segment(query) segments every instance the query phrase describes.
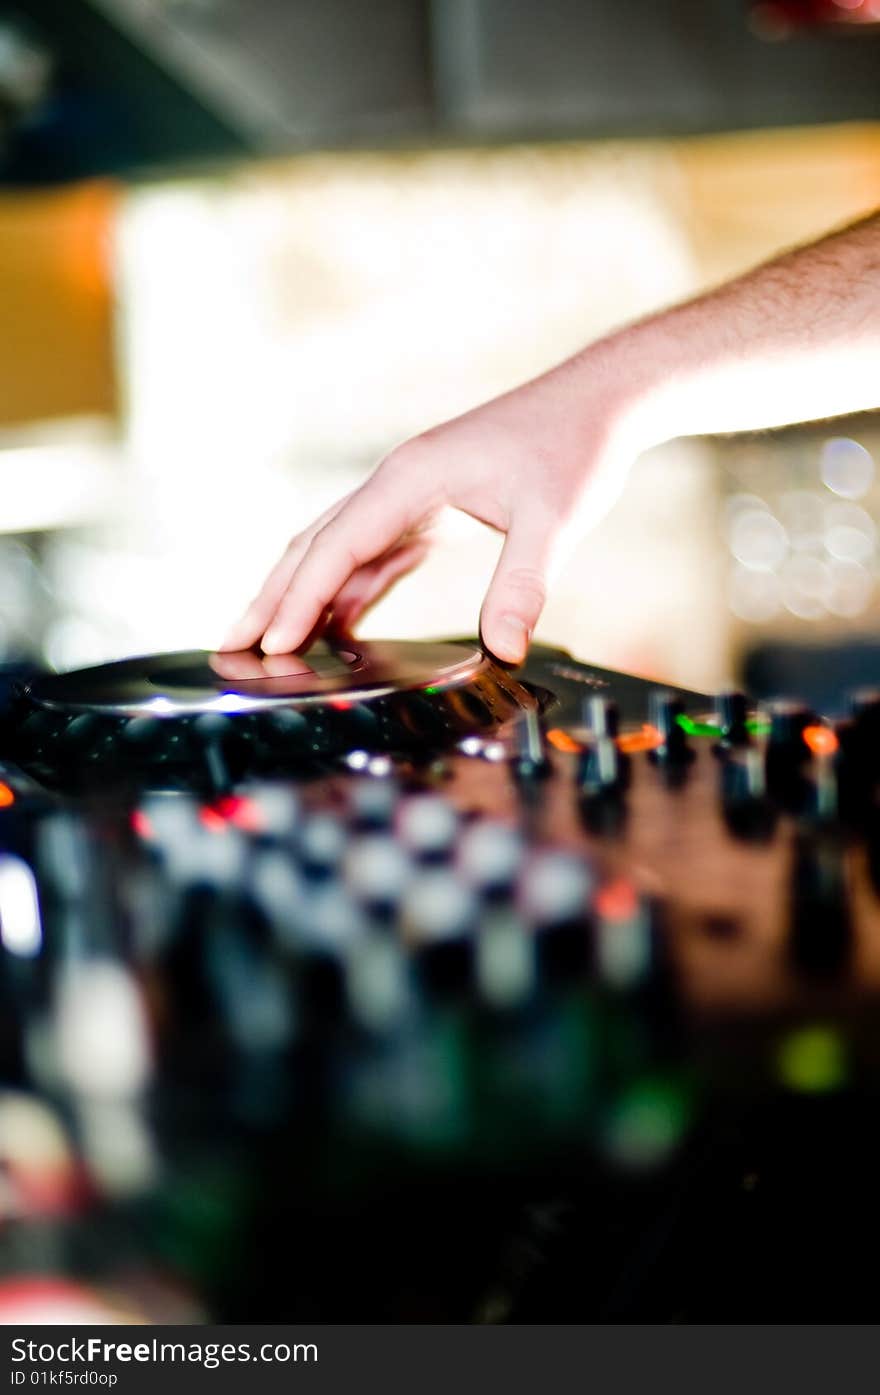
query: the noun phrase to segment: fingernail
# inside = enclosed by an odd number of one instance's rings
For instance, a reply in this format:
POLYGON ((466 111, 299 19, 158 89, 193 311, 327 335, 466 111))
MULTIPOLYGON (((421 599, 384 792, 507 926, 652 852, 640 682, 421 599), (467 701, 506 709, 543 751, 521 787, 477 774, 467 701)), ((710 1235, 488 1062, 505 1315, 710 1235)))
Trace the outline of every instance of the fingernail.
POLYGON ((526 652, 530 635, 529 627, 517 616, 510 614, 502 614, 499 618, 497 623, 498 639, 501 651, 498 656, 509 661, 518 661, 523 658, 526 652))

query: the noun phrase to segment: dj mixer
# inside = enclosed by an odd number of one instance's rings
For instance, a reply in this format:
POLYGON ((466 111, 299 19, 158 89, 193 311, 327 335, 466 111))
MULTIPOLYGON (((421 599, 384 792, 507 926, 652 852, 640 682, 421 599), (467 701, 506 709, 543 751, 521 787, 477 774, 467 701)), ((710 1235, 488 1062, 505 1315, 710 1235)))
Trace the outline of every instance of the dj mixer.
POLYGON ((68 674, 31 674, 6 696, 0 745, 0 1315, 33 1292, 156 1321, 385 1320, 393 1321, 682 1320, 873 1315, 873 1295, 845 1280, 853 1229, 873 1244, 880 985, 880 693, 859 692, 831 719, 789 699, 755 707, 737 691, 711 698, 589 666, 539 644, 518 671, 501 668, 472 641, 404 643, 340 640, 287 656, 193 652, 140 658, 68 674))

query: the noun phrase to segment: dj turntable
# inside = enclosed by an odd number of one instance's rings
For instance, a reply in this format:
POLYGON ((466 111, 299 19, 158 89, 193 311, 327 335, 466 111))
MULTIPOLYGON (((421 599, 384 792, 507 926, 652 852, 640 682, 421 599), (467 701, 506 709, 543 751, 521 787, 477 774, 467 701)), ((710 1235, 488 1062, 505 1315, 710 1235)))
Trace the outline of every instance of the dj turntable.
POLYGON ((857 693, 846 718, 830 721, 791 700, 756 708, 739 692, 712 699, 588 666, 542 645, 513 673, 466 640, 421 644, 340 640, 287 656, 191 652, 133 659, 71 674, 34 674, 8 694, 0 734, 0 1120, 31 1120, 6 1151, 7 1222, 0 1230, 0 1274, 19 1276, 45 1264, 46 1240, 58 1271, 165 1318, 185 1291, 190 1312, 224 1321, 319 1318, 459 1320, 831 1315, 846 1285, 818 1285, 803 1256, 818 1245, 833 1270, 835 1238, 859 1187, 817 1221, 815 1191, 844 1173, 830 1137, 848 1140, 846 1178, 870 1173, 880 1040, 874 1021, 880 985, 880 694, 857 693), (775 1258, 741 1291, 746 1250, 765 1244, 775 1258), (799 1178, 766 1220, 759 1199, 793 1169, 799 1178), (708 1236, 721 1234, 727 1260, 712 1266, 708 1236), (786 1254, 784 1300, 778 1287, 780 1245, 786 1254))

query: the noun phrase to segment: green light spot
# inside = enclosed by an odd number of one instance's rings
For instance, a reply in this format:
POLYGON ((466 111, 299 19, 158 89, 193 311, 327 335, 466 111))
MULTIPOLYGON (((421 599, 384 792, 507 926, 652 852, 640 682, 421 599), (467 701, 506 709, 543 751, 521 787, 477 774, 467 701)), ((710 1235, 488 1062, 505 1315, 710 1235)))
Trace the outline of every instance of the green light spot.
POLYGON ((682 713, 675 720, 688 736, 706 736, 718 738, 722 735, 722 728, 714 724, 699 722, 682 713))
POLYGON ((635 1168, 648 1167, 659 1164, 669 1157, 681 1140, 686 1130, 691 1112, 688 1094, 678 1082, 651 1076, 638 1082, 618 1098, 606 1127, 606 1145, 611 1155, 620 1163, 635 1168))
POLYGON ((769 735, 771 728, 769 723, 763 722, 756 719, 746 721, 745 725, 748 732, 755 735, 769 735))
POLYGON ((426 686, 423 691, 428 694, 434 695, 440 691, 439 687, 433 686, 426 686))
POLYGON ((845 1082, 847 1071, 846 1050, 839 1033, 827 1027, 812 1027, 797 1030, 785 1036, 778 1049, 776 1063, 778 1076, 784 1085, 793 1090, 805 1093, 825 1093, 840 1088, 845 1082))

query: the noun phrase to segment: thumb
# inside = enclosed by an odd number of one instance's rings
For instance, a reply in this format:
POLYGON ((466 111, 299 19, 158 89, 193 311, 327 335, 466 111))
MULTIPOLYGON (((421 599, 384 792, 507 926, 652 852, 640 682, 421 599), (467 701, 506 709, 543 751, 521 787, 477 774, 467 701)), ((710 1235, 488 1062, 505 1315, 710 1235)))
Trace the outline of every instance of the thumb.
POLYGON ((548 573, 554 546, 554 531, 552 522, 516 519, 513 523, 506 539, 482 608, 480 626, 482 641, 493 655, 504 662, 517 663, 524 660, 532 633, 545 603, 548 573))

